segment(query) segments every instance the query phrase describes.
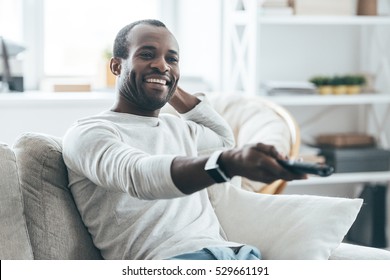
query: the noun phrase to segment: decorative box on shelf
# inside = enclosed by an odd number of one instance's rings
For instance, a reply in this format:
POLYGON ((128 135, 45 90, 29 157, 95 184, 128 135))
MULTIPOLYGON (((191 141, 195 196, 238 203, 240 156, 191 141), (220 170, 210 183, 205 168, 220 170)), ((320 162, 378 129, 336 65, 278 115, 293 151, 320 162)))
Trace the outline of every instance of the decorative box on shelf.
POLYGON ((390 171, 390 151, 383 149, 375 147, 340 148, 331 147, 322 149, 320 154, 326 158, 326 162, 334 167, 337 173, 360 172, 383 171, 390 171))
POLYGON ((390 150, 383 149, 378 147, 374 136, 364 133, 332 133, 330 134, 321 134, 316 137, 316 144, 320 149, 320 155, 324 156, 327 163, 333 166, 338 173, 345 172, 360 172, 383 171, 390 171, 390 150))
POLYGON ((294 0, 294 10, 296 15, 346 15, 344 16, 352 15, 356 15, 356 0, 325 0, 327 1, 321 0, 294 0))

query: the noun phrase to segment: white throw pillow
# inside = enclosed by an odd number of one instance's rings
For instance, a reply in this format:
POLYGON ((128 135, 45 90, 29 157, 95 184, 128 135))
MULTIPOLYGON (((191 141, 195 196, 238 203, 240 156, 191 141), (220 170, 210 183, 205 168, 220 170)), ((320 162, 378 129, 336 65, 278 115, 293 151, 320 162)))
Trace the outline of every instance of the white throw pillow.
POLYGON ((297 259, 305 260, 314 259, 328 259, 332 252, 339 246, 355 219, 364 200, 306 195, 270 195, 253 193, 225 184, 220 184, 209 188, 210 199, 213 205, 224 232, 228 240, 252 245, 260 249, 263 259, 273 260, 280 259, 284 260, 297 259))

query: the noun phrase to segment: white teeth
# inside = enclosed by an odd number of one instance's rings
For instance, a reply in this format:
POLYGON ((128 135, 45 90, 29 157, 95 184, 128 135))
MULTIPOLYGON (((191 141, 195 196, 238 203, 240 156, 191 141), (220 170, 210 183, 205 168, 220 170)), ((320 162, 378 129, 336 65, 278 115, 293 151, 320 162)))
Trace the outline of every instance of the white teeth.
POLYGON ((156 83, 164 85, 166 85, 167 81, 166 83, 166 80, 158 79, 147 79, 146 82, 151 83, 156 83))

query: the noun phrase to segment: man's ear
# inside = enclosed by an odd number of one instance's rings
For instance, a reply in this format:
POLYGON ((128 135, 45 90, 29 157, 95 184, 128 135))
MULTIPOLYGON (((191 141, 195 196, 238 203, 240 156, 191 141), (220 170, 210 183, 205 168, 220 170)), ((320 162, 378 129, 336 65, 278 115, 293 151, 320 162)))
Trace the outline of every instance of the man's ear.
POLYGON ((112 57, 110 60, 110 69, 112 73, 116 76, 119 76, 121 72, 121 60, 120 58, 112 57))

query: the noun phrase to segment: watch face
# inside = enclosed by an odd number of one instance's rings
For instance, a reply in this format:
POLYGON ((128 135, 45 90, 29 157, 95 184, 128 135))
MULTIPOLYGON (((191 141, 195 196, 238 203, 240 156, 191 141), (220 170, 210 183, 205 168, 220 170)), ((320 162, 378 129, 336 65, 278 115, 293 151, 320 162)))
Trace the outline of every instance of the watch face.
POLYGON ((217 183, 221 183, 225 182, 230 181, 230 179, 220 168, 217 162, 222 152, 223 151, 216 151, 211 155, 206 163, 205 168, 205 170, 213 180, 217 183))
POLYGON ((218 168, 206 170, 209 176, 217 183, 221 183, 229 181, 225 174, 217 167, 218 168))

